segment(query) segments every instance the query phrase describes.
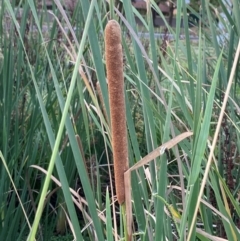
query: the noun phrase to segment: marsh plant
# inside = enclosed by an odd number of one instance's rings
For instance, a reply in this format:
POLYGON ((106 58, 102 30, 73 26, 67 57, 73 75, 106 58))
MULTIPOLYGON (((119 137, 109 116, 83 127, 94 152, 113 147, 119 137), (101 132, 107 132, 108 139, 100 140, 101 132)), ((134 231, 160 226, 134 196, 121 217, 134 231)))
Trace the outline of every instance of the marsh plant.
POLYGON ((240 90, 239 63, 238 59, 240 50, 239 39, 240 30, 239 19, 240 5, 238 0, 232 1, 232 6, 221 0, 213 5, 208 1, 201 1, 200 14, 182 0, 177 1, 176 26, 172 27, 157 7, 155 1, 147 1, 148 8, 153 7, 158 14, 157 19, 162 18, 166 28, 162 35, 161 28, 154 27, 150 10, 143 16, 131 6, 131 1, 122 1, 122 12, 114 7, 114 1, 97 0, 79 0, 72 12, 62 6, 62 1, 54 0, 51 11, 43 6, 41 12, 33 0, 23 1, 2 0, 0 4, 0 158, 0 240, 43 240, 118 240, 182 240, 193 241, 240 240, 239 175, 240 151, 239 99, 240 90), (191 11, 200 18, 196 26, 189 28, 188 17, 191 11), (213 11, 218 17, 217 23, 213 11))

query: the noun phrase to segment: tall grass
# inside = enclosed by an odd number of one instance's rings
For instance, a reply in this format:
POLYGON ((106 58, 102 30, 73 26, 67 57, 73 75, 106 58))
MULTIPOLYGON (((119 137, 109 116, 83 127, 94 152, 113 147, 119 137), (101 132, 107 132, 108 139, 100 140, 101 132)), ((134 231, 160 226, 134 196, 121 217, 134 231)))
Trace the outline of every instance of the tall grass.
MULTIPOLYGON (((126 230, 132 234, 131 240, 240 240, 239 173, 239 73, 238 55, 239 27, 239 1, 233 1, 233 8, 223 1, 219 1, 218 24, 214 20, 212 5, 204 0, 199 26, 189 29, 187 12, 192 11, 182 0, 177 1, 177 7, 176 26, 172 27, 165 19, 166 31, 163 39, 156 38, 157 29, 153 27, 150 10, 141 18, 142 24, 137 26, 135 16, 139 15, 129 1, 123 1, 124 15, 115 8, 110 18, 108 2, 80 0, 73 12, 64 9, 60 0, 55 0, 52 11, 36 9, 34 0, 19 2, 3 0, 0 7, 0 106, 1 126, 0 157, 2 164, 0 168, 0 240, 83 240, 125 240, 126 230), (125 182, 128 227, 124 228, 125 212, 116 201, 116 195, 112 154, 109 99, 105 64, 104 29, 111 17, 121 23, 124 60, 125 95, 129 169, 124 175, 131 175, 131 182, 125 182), (148 38, 139 37, 138 31, 149 32, 148 38), (194 34, 198 40, 190 40, 194 34), (179 37, 184 32, 184 39, 179 37)), ((164 18, 153 1, 149 1, 152 6, 164 18)))

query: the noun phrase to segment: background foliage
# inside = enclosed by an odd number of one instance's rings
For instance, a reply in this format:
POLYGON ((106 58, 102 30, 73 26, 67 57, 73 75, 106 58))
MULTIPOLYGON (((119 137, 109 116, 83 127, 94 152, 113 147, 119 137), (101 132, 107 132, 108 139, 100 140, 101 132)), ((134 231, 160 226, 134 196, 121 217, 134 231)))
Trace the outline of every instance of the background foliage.
MULTIPOLYGON (((125 240, 124 217, 116 202, 113 175, 108 93, 105 69, 104 42, 103 34, 105 26, 110 18, 107 1, 79 1, 73 11, 66 11, 59 0, 55 0, 51 13, 43 6, 43 10, 36 9, 33 0, 17 3, 13 1, 5 0, 0 3, 0 126, 0 160, 0 240, 26 240, 31 230, 37 228, 36 240, 125 240), (43 212, 38 226, 32 223, 40 216, 36 209, 42 204, 43 212), (44 187, 46 175, 52 178, 50 184, 44 187), (50 166, 55 163, 52 173, 50 166)), ((186 131, 191 131, 195 134, 132 173, 133 240, 240 240, 239 177, 239 77, 238 64, 231 77, 233 62, 238 56, 237 50, 240 31, 239 0, 232 1, 233 8, 224 1, 218 1, 217 23, 212 13, 213 6, 204 0, 202 15, 198 14, 199 21, 196 26, 188 28, 188 12, 195 11, 180 0, 177 6, 176 26, 172 27, 157 8, 158 13, 166 22, 166 29, 154 28, 150 12, 141 17, 128 1, 123 2, 124 16, 117 9, 113 17, 121 23, 124 54, 125 95, 128 133, 129 161, 131 167, 165 142, 186 131), (218 122, 220 127, 217 143, 213 142, 218 122), (233 79, 229 96, 226 89, 233 79), (223 119, 219 118, 221 110, 225 110, 223 119), (225 109, 223 104, 225 96, 228 101, 225 109), (137 15, 141 24, 135 24, 137 15), (197 211, 197 220, 193 215, 197 211)), ((156 4, 151 0, 152 5, 156 8, 156 4)))

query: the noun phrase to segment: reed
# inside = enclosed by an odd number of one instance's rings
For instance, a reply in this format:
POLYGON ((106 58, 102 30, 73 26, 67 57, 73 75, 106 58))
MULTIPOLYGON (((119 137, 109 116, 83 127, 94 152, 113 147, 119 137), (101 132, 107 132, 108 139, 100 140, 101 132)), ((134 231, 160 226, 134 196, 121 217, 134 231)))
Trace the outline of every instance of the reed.
POLYGON ((126 117, 124 93, 123 61, 123 57, 121 39, 121 32, 120 25, 114 20, 110 20, 106 26, 105 31, 105 50, 106 64, 108 84, 109 91, 110 111, 112 142, 114 165, 115 184, 118 203, 123 204, 125 200, 124 173, 128 168, 128 157, 127 140, 126 117))

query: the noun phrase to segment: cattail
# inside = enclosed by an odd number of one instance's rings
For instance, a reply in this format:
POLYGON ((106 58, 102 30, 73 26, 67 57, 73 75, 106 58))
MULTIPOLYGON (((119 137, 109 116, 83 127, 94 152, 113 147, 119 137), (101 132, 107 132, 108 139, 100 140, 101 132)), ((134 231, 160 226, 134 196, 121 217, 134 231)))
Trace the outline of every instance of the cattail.
POLYGON ((128 156, 127 139, 126 118, 125 109, 124 88, 123 65, 123 57, 121 41, 121 30, 119 24, 114 20, 110 20, 105 29, 105 48, 106 64, 108 84, 109 91, 110 113, 111 122, 112 142, 114 165, 114 170, 116 191, 118 203, 121 204, 125 201, 124 174, 124 173, 128 168, 128 156))

